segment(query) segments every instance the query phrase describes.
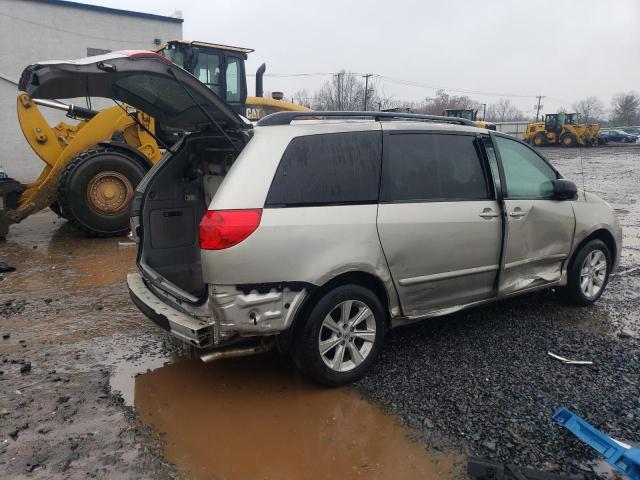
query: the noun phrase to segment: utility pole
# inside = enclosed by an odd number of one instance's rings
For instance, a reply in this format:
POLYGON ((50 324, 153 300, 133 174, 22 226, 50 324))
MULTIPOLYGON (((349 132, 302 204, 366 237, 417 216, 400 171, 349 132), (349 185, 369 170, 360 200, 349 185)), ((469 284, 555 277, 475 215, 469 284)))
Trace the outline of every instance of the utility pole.
POLYGON ((485 103, 482 104, 483 108, 483 115, 482 120, 485 121, 486 119, 486 108, 487 104, 485 103))
POLYGON ((368 81, 371 76, 374 76, 371 74, 367 74, 363 75, 363 77, 365 80, 364 102, 364 107, 363 111, 367 111, 367 107, 368 89, 368 81))
POLYGON ((537 96, 538 101, 536 111, 536 122, 538 122, 539 117, 539 113, 541 109, 541 99, 545 97, 542 96, 541 95, 537 96))

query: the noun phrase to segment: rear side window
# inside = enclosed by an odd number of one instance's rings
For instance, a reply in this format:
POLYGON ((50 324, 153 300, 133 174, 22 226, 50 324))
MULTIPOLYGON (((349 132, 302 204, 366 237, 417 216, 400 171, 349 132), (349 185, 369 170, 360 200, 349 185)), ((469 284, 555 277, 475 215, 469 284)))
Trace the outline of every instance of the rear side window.
POLYGON ((466 135, 412 133, 410 134, 391 134, 385 137, 385 157, 383 163, 381 194, 381 202, 474 200, 485 199, 489 197, 484 170, 476 148, 474 136, 466 135))
POLYGON ((283 155, 273 180, 265 205, 269 207, 308 206, 339 204, 352 204, 375 203, 378 199, 379 183, 381 163, 381 132, 353 132, 333 134, 325 134, 297 137, 292 140, 283 155))

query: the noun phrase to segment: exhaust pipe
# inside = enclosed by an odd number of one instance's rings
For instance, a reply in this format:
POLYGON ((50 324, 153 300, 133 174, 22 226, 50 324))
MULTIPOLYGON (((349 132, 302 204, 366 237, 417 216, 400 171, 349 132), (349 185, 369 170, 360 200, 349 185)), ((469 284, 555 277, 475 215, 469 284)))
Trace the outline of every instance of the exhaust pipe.
POLYGON ((263 97, 263 76, 266 70, 266 63, 264 63, 257 69, 256 73, 256 77, 255 96, 258 97, 263 97))
POLYGON ((249 356, 268 352, 273 347, 273 343, 266 345, 261 345, 253 347, 221 350, 205 353, 199 356, 202 362, 206 363, 210 363, 217 360, 249 356))

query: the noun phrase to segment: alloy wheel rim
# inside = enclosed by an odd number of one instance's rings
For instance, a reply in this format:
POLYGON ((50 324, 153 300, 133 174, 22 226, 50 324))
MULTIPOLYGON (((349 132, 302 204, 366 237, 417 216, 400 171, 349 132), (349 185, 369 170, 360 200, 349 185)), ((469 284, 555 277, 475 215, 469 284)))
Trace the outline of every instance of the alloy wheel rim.
POLYGON ((580 287, 583 295, 589 299, 593 299, 602 291, 606 277, 607 271, 607 260, 605 254, 600 250, 594 250, 588 254, 583 262, 580 273, 580 287))
POLYGON ((335 372, 346 372, 354 369, 366 359, 371 352, 376 338, 376 323, 372 310, 363 302, 356 300, 348 300, 338 304, 327 314, 320 328, 318 343, 319 353, 326 366, 335 372))

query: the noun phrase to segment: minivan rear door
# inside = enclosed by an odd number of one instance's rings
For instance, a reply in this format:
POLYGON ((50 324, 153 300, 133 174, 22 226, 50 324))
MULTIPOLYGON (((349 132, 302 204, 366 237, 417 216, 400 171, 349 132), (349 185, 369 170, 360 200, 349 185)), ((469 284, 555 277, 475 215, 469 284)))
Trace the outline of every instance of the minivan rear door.
POLYGON ((18 87, 32 98, 54 99, 96 97, 101 97, 123 102, 152 116, 162 125, 188 131, 196 131, 211 123, 210 119, 195 103, 194 98, 215 121, 227 128, 240 128, 247 124, 225 102, 196 78, 161 55, 150 51, 130 50, 73 60, 39 62, 29 66, 23 71, 18 87))
POLYGON ((381 242, 405 315, 414 318, 489 298, 495 295, 495 284, 498 271, 502 236, 502 219, 485 162, 480 149, 479 140, 474 132, 452 132, 428 130, 403 131, 399 121, 384 125, 382 179, 377 223, 381 242))

